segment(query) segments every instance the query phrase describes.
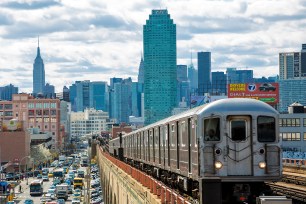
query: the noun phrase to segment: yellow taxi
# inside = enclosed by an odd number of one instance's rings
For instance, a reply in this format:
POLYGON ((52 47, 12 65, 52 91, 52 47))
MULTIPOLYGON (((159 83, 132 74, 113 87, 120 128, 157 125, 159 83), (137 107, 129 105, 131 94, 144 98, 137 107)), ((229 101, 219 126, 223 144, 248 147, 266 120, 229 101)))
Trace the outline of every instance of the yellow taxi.
POLYGON ((53 177, 53 173, 51 171, 49 174, 48 172, 48 177, 51 178, 53 177))

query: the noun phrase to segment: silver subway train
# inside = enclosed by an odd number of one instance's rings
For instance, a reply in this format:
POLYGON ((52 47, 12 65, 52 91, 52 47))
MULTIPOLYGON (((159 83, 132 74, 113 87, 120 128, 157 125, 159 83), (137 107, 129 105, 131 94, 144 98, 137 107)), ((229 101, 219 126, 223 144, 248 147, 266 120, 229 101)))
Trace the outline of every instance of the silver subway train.
POLYGON ((264 182, 271 181, 276 181, 280 179, 282 170, 281 153, 278 123, 278 112, 266 103, 252 99, 233 98, 235 99, 224 99, 191 109, 185 112, 170 117, 109 141, 109 153, 148 173, 156 178, 161 180, 172 187, 180 190, 203 203, 224 203, 236 200, 246 201, 260 194, 264 189, 264 182))

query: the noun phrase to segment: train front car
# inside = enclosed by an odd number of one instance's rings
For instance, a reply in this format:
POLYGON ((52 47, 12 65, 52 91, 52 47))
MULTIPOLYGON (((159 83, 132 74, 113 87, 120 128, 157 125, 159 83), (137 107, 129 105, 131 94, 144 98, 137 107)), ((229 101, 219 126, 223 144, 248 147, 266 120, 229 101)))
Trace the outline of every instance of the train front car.
POLYGON ((281 154, 278 123, 278 112, 269 105, 258 100, 234 98, 235 99, 225 99, 214 102, 204 107, 198 115, 198 133, 201 145, 199 150, 200 156, 200 192, 202 203, 233 203, 237 201, 244 202, 252 202, 258 195, 264 191, 264 182, 271 181, 276 181, 280 179, 282 170, 281 161, 281 154))

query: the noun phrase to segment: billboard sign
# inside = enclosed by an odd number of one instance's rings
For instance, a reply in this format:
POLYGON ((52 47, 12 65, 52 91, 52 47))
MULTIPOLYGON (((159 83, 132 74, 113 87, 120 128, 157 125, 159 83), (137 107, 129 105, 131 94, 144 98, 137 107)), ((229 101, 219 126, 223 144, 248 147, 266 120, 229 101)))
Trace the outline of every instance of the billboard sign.
POLYGON ((4 120, 2 124, 2 130, 3 132, 12 131, 22 131, 23 129, 23 125, 22 121, 19 121, 15 119, 10 119, 12 120, 4 120))
POLYGON ((255 99, 271 104, 277 104, 279 101, 279 84, 277 83, 243 83, 239 84, 228 84, 228 98, 251 98, 255 99))
POLYGON ((208 103, 211 101, 210 96, 191 96, 191 108, 192 108, 208 103))

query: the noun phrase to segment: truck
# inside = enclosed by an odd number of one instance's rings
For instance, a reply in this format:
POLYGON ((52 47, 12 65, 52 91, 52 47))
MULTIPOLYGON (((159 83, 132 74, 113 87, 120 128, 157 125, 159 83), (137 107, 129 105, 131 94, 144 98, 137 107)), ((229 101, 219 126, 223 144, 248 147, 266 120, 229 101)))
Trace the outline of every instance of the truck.
POLYGON ((61 184, 56 186, 56 191, 55 191, 57 199, 60 199, 61 198, 65 200, 65 202, 68 198, 68 192, 69 194, 68 189, 68 185, 64 184, 61 184))
POLYGON ((81 159, 81 166, 83 167, 87 167, 88 165, 88 157, 86 156, 82 156, 81 159))
POLYGON ((66 160, 66 156, 64 155, 60 155, 59 158, 59 162, 65 162, 66 160))
POLYGON ((85 176, 85 172, 82 170, 78 170, 77 173, 77 177, 84 178, 85 176))

